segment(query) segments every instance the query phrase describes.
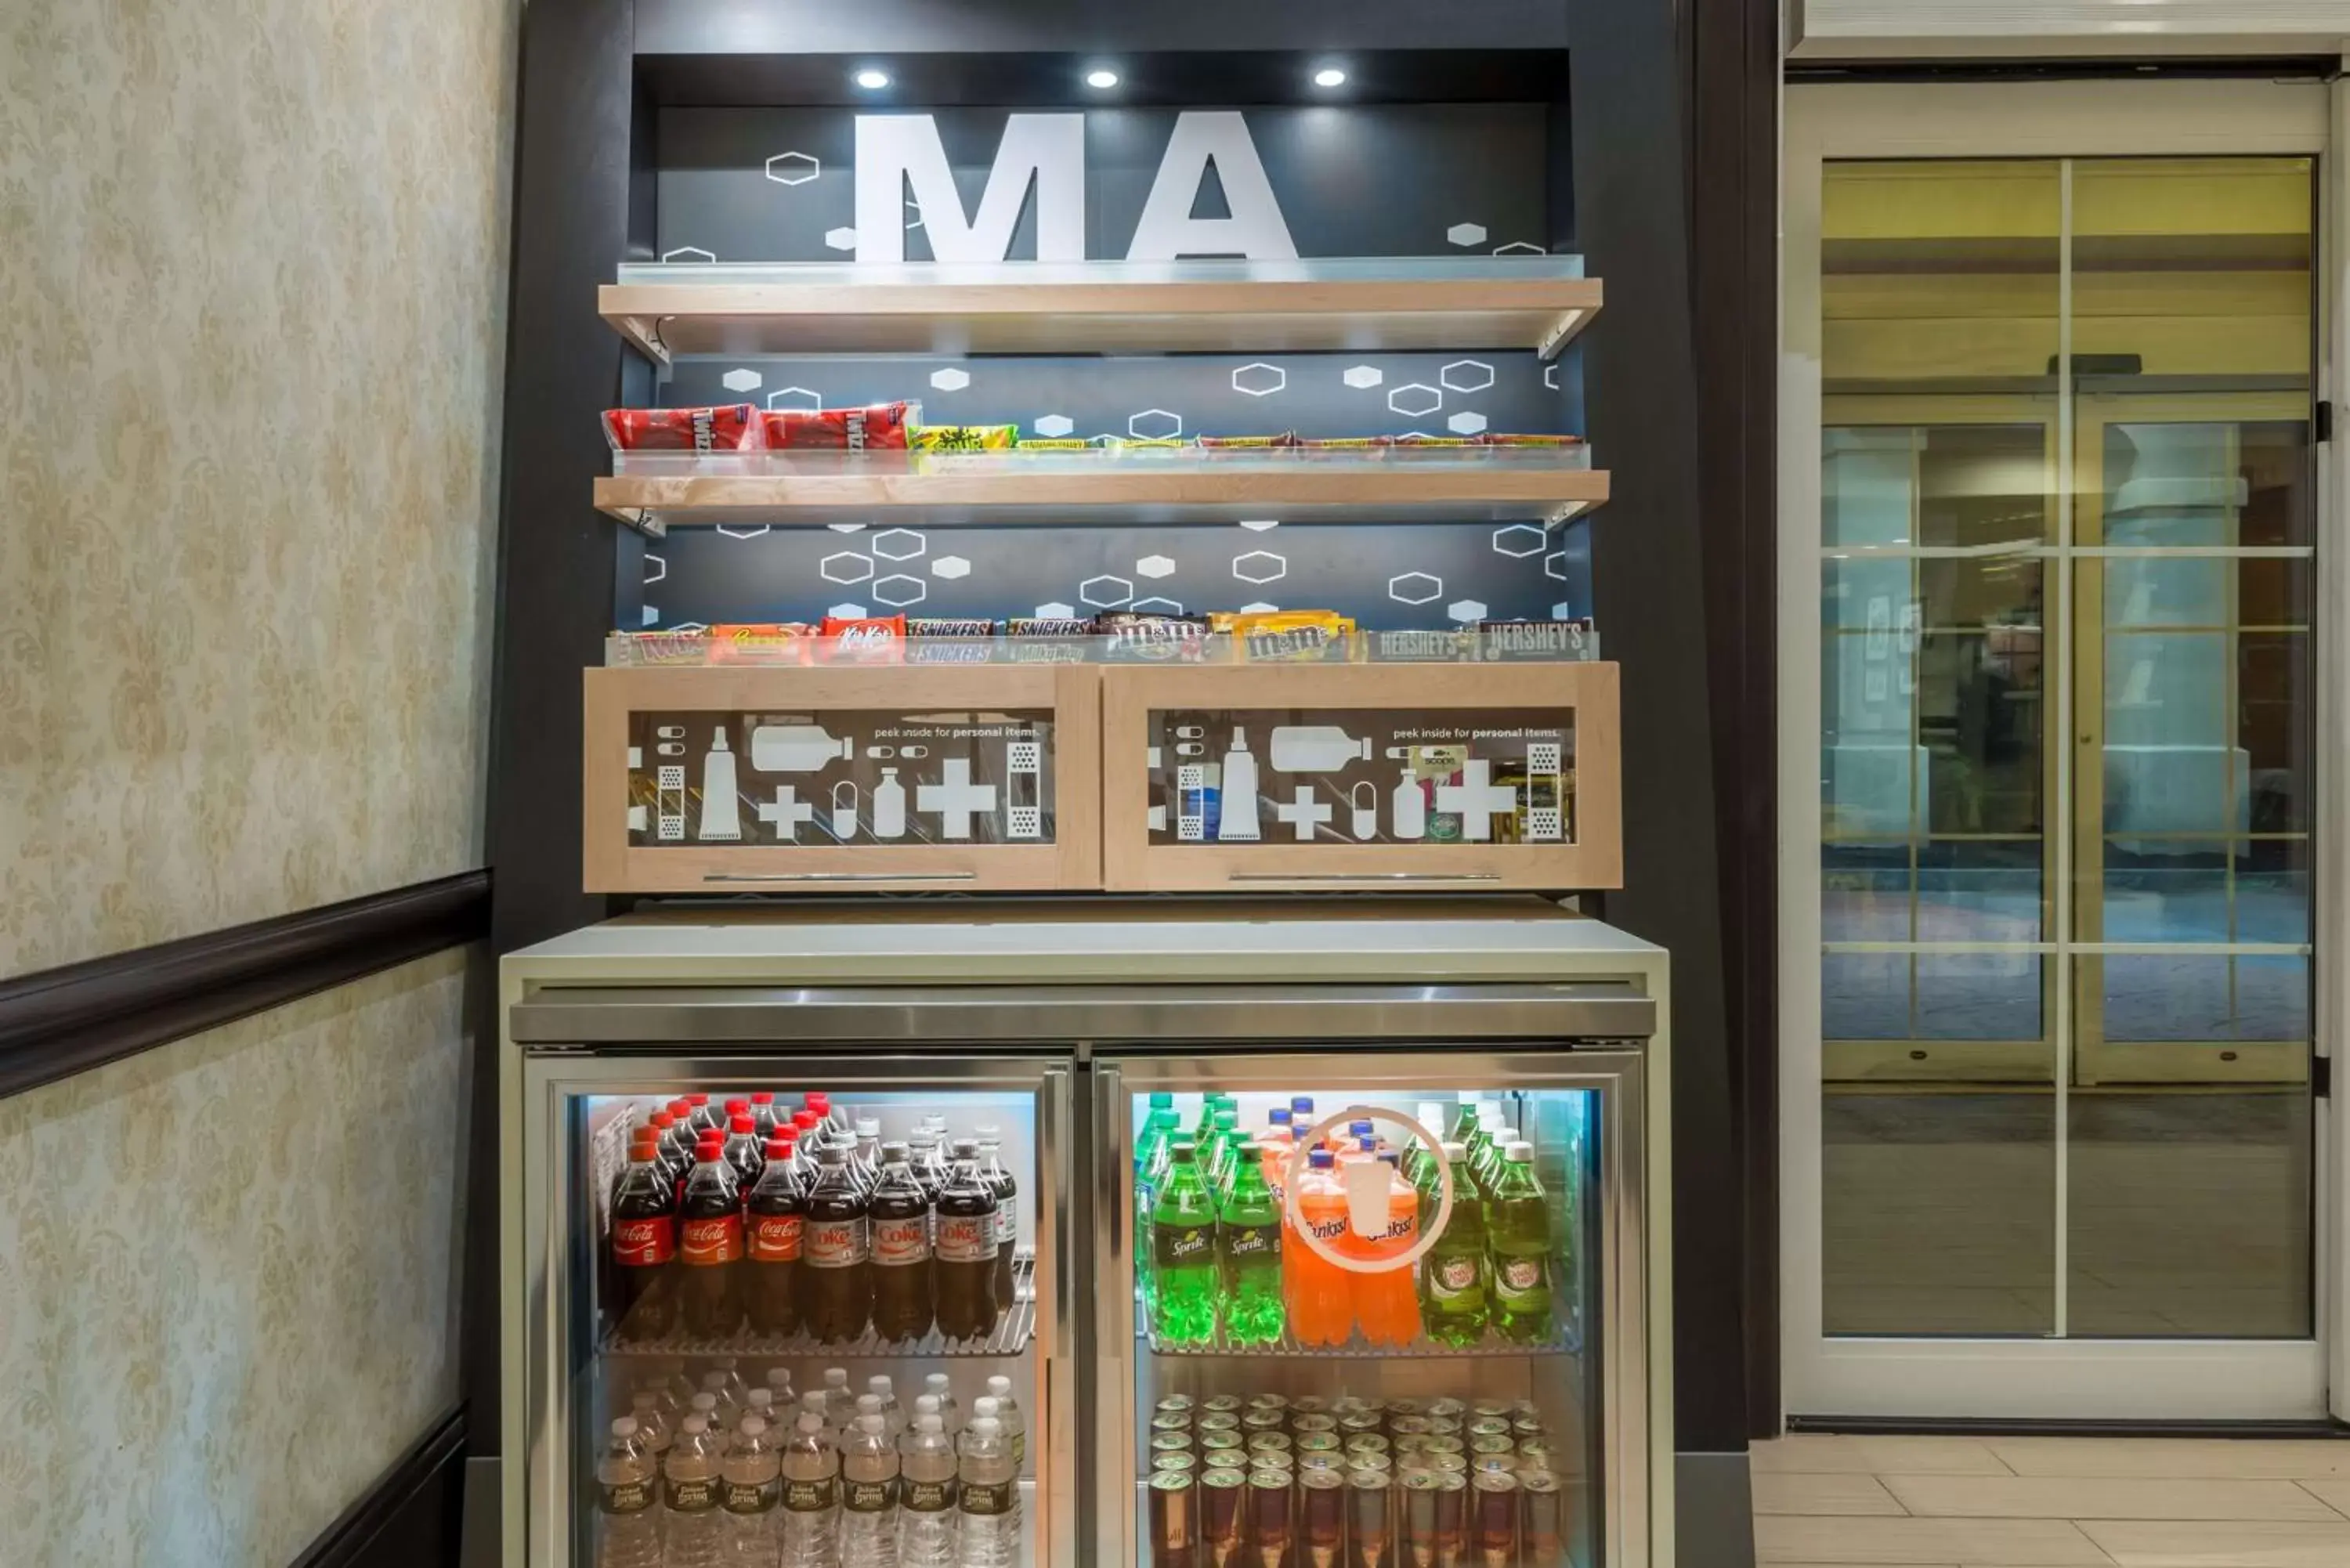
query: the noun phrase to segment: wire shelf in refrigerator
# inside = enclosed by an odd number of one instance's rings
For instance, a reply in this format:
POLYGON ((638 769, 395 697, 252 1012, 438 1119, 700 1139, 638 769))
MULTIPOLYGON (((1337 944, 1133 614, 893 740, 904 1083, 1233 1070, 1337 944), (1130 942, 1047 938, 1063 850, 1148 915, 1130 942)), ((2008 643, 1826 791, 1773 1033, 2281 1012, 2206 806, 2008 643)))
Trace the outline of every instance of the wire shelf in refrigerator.
POLYGON ((1232 1345, 1222 1341, 1205 1345, 1163 1343, 1139 1320, 1135 1337, 1155 1355, 1185 1359, 1443 1360, 1461 1358, 1498 1359, 1579 1355, 1582 1349, 1581 1334, 1571 1324, 1561 1323, 1549 1336, 1536 1341, 1513 1341, 1490 1333, 1472 1345, 1451 1345, 1423 1339, 1401 1345, 1373 1345, 1357 1336, 1339 1345, 1307 1345, 1286 1333, 1275 1343, 1257 1345, 1232 1345))
POLYGON ((695 1336, 680 1334, 645 1340, 623 1340, 608 1335, 601 1352, 607 1356, 739 1356, 766 1358, 810 1357, 917 1359, 932 1358, 1002 1358, 1020 1355, 1026 1350, 1034 1334, 1036 1295, 1034 1255, 1024 1251, 1015 1257, 1014 1303, 998 1318, 993 1331, 986 1336, 951 1340, 935 1331, 912 1339, 882 1337, 871 1330, 853 1341, 821 1340, 805 1332, 785 1336, 760 1334, 745 1329, 726 1336, 695 1336))

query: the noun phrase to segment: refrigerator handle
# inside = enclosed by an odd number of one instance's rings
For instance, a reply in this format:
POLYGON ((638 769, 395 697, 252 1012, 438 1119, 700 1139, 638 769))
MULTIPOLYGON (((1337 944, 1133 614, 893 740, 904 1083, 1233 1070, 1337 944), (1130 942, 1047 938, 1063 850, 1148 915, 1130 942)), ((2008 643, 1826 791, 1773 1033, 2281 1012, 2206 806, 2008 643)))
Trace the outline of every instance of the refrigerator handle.
POLYGON ((1071 1568, 1082 1559, 1079 1538, 1080 1445, 1073 1325, 1074 1184, 1073 1081, 1070 1067, 1055 1064, 1045 1068, 1037 1105, 1037 1166, 1042 1184, 1034 1280, 1045 1332, 1040 1362, 1049 1446, 1038 1471, 1041 1561, 1054 1568, 1071 1568))
POLYGON ((1094 1179, 1093 1299, 1096 1304, 1097 1362, 1107 1383, 1089 1412, 1095 1426, 1096 1562, 1129 1564, 1140 1561, 1135 1535, 1135 1503, 1128 1480, 1136 1474, 1135 1433, 1134 1320, 1130 1112, 1119 1068, 1113 1063, 1096 1061, 1093 1147, 1100 1165, 1094 1179))

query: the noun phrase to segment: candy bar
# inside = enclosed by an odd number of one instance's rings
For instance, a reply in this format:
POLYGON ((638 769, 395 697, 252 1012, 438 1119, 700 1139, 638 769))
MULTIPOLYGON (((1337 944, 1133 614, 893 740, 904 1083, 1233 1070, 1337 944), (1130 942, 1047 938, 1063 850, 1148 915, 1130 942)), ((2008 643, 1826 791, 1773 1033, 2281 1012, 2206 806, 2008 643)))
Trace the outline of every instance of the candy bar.
POLYGON ((611 410, 602 415, 607 440, 615 452, 713 452, 762 450, 765 435, 757 410, 748 403, 702 408, 611 410))
POLYGON ((1257 450, 1295 447, 1299 445, 1299 438, 1295 431, 1272 435, 1212 437, 1205 436, 1195 438, 1196 447, 1210 450, 1257 450))
POLYGON ((1478 444, 1495 447, 1561 450, 1585 445, 1583 437, 1563 434, 1488 432, 1475 438, 1478 444))
POLYGON ((712 661, 712 633, 703 629, 686 629, 608 633, 607 639, 606 664, 611 667, 701 666, 712 661))
POLYGON ((862 407, 811 410, 773 410, 764 414, 767 445, 772 450, 904 451, 909 448, 909 435, 920 422, 920 405, 900 401, 862 407))
POLYGON ((1463 628, 1435 629, 1421 628, 1378 631, 1370 634, 1370 657, 1376 661, 1417 662, 1456 662, 1470 657, 1471 637, 1463 628))
POLYGON ((901 616, 862 618, 827 617, 820 627, 825 644, 819 651, 825 661, 843 663, 900 663, 906 638, 906 618, 901 616))
POLYGON ((1238 641, 1243 660, 1253 662, 1307 662, 1347 659, 1356 623, 1350 618, 1329 610, 1292 610, 1236 614, 1229 628, 1238 641))
POLYGON ((1012 450, 1018 428, 1012 424, 990 425, 949 425, 923 426, 913 432, 913 450, 927 452, 961 452, 1012 450))
POLYGON ((1575 620, 1484 620, 1477 623, 1482 659, 1487 661, 1544 660, 1568 660, 1596 658, 1596 631, 1589 617, 1575 620))
POLYGON ((1096 450, 1098 443, 1091 438, 1068 437, 1065 438, 1022 438, 1015 442, 1015 450, 1022 452, 1072 452, 1096 450))
POLYGON ((1032 617, 1010 618, 1005 624, 1005 634, 1012 639, 1061 639, 1090 637, 1097 630, 1096 622, 1087 618, 1032 617))
POLYGON ((807 662, 809 645, 817 633, 805 623, 744 623, 714 625, 710 631, 712 655, 710 663, 726 665, 795 665, 807 662))
POLYGON ((1211 625, 1206 616, 1108 610, 1097 618, 1100 630, 1107 639, 1105 649, 1106 658, 1122 661, 1165 662, 1202 662, 1207 655, 1211 625))
POLYGON ((937 638, 987 639, 996 635, 997 623, 989 618, 907 618, 904 622, 905 634, 910 638, 937 638))

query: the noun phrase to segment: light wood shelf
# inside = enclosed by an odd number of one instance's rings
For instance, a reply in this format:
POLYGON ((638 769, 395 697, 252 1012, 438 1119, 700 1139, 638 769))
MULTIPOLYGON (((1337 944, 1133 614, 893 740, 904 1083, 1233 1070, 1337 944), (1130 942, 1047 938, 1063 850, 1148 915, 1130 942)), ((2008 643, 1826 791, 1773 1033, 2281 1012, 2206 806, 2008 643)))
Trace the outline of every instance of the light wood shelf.
POLYGON ((598 293, 601 317, 646 354, 663 362, 681 356, 864 353, 1025 353, 1070 354, 1357 352, 1520 348, 1551 358, 1590 321, 1603 305, 1601 281, 1571 275, 1575 264, 1551 257, 1490 257, 1377 263, 1007 264, 996 267, 633 266, 598 293))

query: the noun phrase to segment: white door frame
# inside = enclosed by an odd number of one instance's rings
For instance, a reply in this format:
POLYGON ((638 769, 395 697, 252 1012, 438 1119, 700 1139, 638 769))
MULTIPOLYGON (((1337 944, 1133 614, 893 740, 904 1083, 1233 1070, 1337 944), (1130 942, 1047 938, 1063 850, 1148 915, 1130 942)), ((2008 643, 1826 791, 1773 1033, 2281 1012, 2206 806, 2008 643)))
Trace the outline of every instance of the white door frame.
MULTIPOLYGON (((1782 287, 1778 542, 1782 1344, 1784 1412, 1790 1415, 2156 1420, 2288 1418, 2345 1413, 2350 1372, 2339 1316, 2350 1293, 2334 1229, 2349 1211, 2338 1102, 2320 1101, 2314 1121, 2316 1340, 2308 1342, 1864 1338, 1823 1335, 1819 819, 1821 431, 1820 294, 1821 163, 1836 159, 2322 154, 2350 142, 2350 90, 2344 86, 2237 81, 1797 85, 1784 94, 1781 237, 1782 287)), ((2344 647, 2350 576, 2336 514, 2350 471, 2350 434, 2319 449, 2317 877, 2315 927, 2316 970, 2315 1050, 2324 1056, 2350 1002, 2344 922, 2350 825, 2350 667, 2344 647)), ((2350 350, 2344 317, 2341 227, 2350 204, 2340 159, 2321 163, 2319 397, 2327 399, 2350 350)))

